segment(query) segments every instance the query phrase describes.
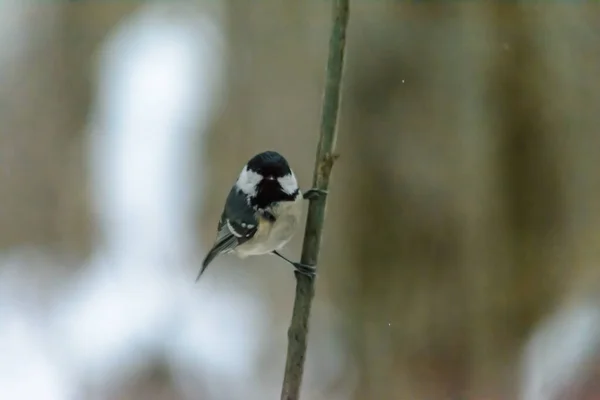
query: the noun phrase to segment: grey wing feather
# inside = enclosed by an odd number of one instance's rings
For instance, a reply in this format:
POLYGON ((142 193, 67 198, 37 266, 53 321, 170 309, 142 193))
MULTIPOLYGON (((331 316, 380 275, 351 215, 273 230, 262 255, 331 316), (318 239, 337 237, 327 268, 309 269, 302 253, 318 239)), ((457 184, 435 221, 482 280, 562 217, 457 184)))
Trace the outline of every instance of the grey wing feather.
POLYGON ((249 205, 244 194, 234 186, 231 190, 227 198, 225 208, 222 214, 218 225, 217 236, 213 246, 203 261, 201 269, 196 280, 197 281, 210 263, 217 256, 231 251, 241 244, 252 238, 256 232, 258 222, 255 209, 249 205))

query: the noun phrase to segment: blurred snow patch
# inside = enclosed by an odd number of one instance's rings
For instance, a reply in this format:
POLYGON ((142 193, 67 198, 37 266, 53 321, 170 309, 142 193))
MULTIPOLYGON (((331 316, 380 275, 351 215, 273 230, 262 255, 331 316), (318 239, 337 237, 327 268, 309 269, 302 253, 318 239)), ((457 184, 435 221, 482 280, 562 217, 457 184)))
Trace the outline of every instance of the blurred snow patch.
POLYGON ((193 180, 201 169, 197 163, 197 154, 201 154, 201 144, 197 140, 198 133, 202 136, 210 127, 214 113, 218 111, 223 91, 223 69, 225 65, 224 38, 219 25, 209 16, 195 12, 165 14, 169 9, 168 5, 157 4, 147 7, 127 21, 110 37, 101 53, 99 83, 94 118, 91 148, 97 207, 109 246, 119 254, 125 251, 146 256, 149 251, 155 250, 154 257, 168 257, 171 249, 190 251, 195 244, 192 232, 196 195, 195 189, 201 179, 193 180))
POLYGON ((527 344, 524 354, 522 378, 523 380, 521 396, 521 400, 550 400, 559 399, 566 392, 577 386, 587 373, 588 363, 600 355, 600 307, 595 302, 580 302, 561 309, 540 324, 527 344))
POLYGON ((77 382, 61 364, 62 360, 55 353, 52 341, 53 337, 48 325, 49 320, 47 305, 60 293, 53 290, 58 284, 57 279, 62 278, 60 265, 55 264, 56 259, 54 255, 27 248, 22 248, 0 254, 0 399, 13 400, 45 399, 52 400, 66 400, 77 399, 77 382), (55 271, 55 276, 49 277, 51 271, 55 271))
MULTIPOLYGON (((258 366, 262 350, 270 348, 269 337, 270 321, 268 317, 268 310, 260 300, 243 288, 216 289, 208 275, 199 286, 199 295, 191 301, 181 305, 182 311, 189 316, 179 325, 166 345, 166 353, 175 379, 183 392, 190 399, 197 398, 199 391, 204 390, 208 399, 256 399, 265 398, 259 393, 255 393, 258 388, 257 382, 261 372, 258 366), (213 290, 208 290, 210 284, 213 290)), ((227 278, 220 275, 219 279, 227 278)))
POLYGON ((3 302, 0 306, 0 350, 1 357, 0 366, 0 398, 10 400, 42 399, 47 400, 61 400, 76 399, 76 382, 68 374, 66 369, 60 368, 56 355, 52 353, 47 337, 47 329, 25 311, 20 309, 17 304, 3 302))
POLYGON ((147 8, 122 24, 109 39, 101 53, 98 94, 95 109, 91 144, 94 197, 101 222, 101 251, 93 260, 79 283, 57 312, 63 344, 82 380, 101 386, 121 383, 149 362, 163 358, 181 361, 173 368, 182 368, 193 359, 194 369, 201 363, 206 371, 232 379, 231 375, 248 373, 252 355, 260 340, 256 330, 264 312, 259 303, 240 289, 215 293, 204 293, 189 274, 198 242, 194 226, 197 195, 193 190, 204 178, 193 173, 203 170, 198 159, 203 142, 195 139, 207 132, 218 106, 223 83, 224 41, 219 25, 208 16, 194 12, 174 13, 170 6, 158 4, 147 8))

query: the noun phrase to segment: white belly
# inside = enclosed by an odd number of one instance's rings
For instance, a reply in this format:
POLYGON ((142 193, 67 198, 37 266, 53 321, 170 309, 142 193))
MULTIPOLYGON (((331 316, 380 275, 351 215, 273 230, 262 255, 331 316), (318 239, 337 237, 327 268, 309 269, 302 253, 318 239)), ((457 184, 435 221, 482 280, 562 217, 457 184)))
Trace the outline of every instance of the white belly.
POLYGON ((234 253, 241 258, 253 255, 259 255, 271 253, 272 251, 281 249, 291 240, 297 229, 302 213, 302 208, 303 198, 300 194, 295 201, 289 202, 281 202, 271 211, 276 218, 275 224, 265 220, 260 221, 258 230, 251 240, 235 248, 234 253))

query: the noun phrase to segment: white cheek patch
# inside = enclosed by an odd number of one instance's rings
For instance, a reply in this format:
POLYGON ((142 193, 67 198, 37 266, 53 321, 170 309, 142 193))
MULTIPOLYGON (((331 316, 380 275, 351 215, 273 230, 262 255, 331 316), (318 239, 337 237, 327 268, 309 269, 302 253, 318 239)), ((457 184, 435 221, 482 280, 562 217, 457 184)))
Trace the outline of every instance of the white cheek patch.
POLYGON ((289 172, 291 173, 280 178, 278 178, 278 181, 283 191, 290 195, 294 193, 298 190, 298 186, 297 181, 293 172, 289 172))
POLYGON ((236 185, 241 191, 247 195, 256 195, 256 191, 258 183, 264 178, 260 174, 254 171, 250 170, 245 166, 241 172, 239 177, 236 183, 236 185))

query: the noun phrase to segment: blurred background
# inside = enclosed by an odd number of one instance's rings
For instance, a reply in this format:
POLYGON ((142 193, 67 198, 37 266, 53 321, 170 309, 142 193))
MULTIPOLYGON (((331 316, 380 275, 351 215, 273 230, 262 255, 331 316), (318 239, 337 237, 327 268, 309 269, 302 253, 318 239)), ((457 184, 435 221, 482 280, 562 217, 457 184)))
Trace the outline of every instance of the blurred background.
MULTIPOLYGON (((331 2, 207 1, 191 2, 1 2, 0 11, 0 400, 272 399, 279 398, 295 284, 291 269, 276 259, 222 257, 194 284, 200 261, 211 244, 225 196, 246 161, 257 152, 272 148, 287 156, 303 188, 311 187, 331 17, 331 2)), ((338 145, 341 156, 333 171, 302 393, 302 399, 448 400, 453 399, 589 400, 600 398, 600 131, 600 79, 600 8, 586 3, 552 5, 490 2, 450 4, 429 2, 352 1, 338 145)), ((301 232, 285 252, 291 258, 300 256, 301 232)))

